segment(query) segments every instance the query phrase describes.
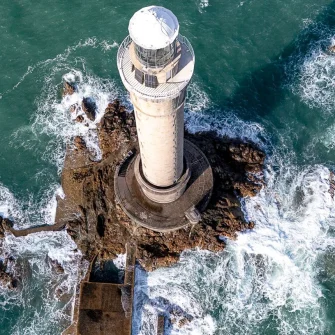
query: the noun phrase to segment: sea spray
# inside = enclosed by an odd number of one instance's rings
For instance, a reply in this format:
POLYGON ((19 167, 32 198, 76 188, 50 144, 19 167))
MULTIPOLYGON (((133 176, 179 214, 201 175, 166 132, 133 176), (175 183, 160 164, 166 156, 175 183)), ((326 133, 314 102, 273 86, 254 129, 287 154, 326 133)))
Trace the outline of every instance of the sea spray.
POLYGON ((263 150, 269 150, 271 146, 271 141, 263 126, 256 122, 248 122, 241 119, 235 114, 233 110, 228 110, 222 111, 217 105, 213 103, 205 92, 197 82, 192 82, 189 87, 187 99, 185 105, 185 124, 188 131, 192 133, 201 132, 214 132, 221 137, 227 137, 231 139, 239 139, 249 141, 251 141, 256 144, 263 150))
POLYGON ((23 214, 18 203, 17 202, 14 196, 10 191, 8 191, 10 190, 0 183, 0 216, 14 220, 23 220, 23 214))
POLYGON ((268 153, 265 175, 267 184, 257 197, 241 199, 246 218, 256 223, 255 229, 239 234, 237 241, 226 240, 227 244, 225 251, 216 254, 201 250, 185 251, 181 256, 180 262, 174 266, 157 270, 148 274, 137 268, 136 276, 134 333, 148 335, 153 331, 152 326, 156 322, 158 313, 162 313, 175 322, 167 326, 171 335, 178 334, 254 334, 265 333, 271 329, 277 334, 322 334, 327 328, 324 306, 323 288, 318 278, 319 265, 318 261, 324 254, 329 246, 333 245, 334 240, 328 232, 335 223, 334 202, 329 193, 329 170, 321 165, 312 166, 308 165, 296 167, 294 154, 286 155, 286 150, 273 149, 269 138, 262 127, 256 123, 244 122, 231 112, 223 112, 210 115, 213 111, 210 101, 199 97, 204 94, 197 86, 193 91, 190 96, 197 102, 196 93, 200 99, 202 113, 192 109, 192 103, 188 104, 186 113, 187 127, 190 131, 215 131, 218 135, 254 141, 268 153), (183 323, 185 317, 189 322, 183 323))
MULTIPOLYGON (((158 311, 177 321, 169 327, 172 334, 244 334, 265 333, 270 321, 274 322, 278 334, 321 334, 325 329, 325 312, 323 308, 323 299, 322 287, 317 278, 318 259, 334 241, 327 233, 330 225, 334 225, 334 203, 329 193, 329 170, 321 166, 299 169, 289 166, 290 171, 269 172, 269 184, 257 197, 245 199, 245 212, 248 219, 255 221, 256 229, 240 234, 236 241, 227 241, 227 246, 224 252, 216 254, 205 251, 188 251, 184 252, 179 263, 171 268, 160 269, 148 274, 147 278, 138 270, 137 304, 145 306, 137 318, 137 323, 141 319, 142 327, 138 334, 150 334, 148 330, 158 311), (192 320, 180 328, 178 322, 186 316, 192 320), (171 312, 176 304, 181 309, 177 315, 171 312)), ((136 305, 139 312, 141 306, 136 305)))
MULTIPOLYGON (((19 288, 13 291, 2 291, 0 297, 0 303, 5 312, 3 322, 4 326, 11 329, 11 334, 32 334, 50 334, 59 333, 70 324, 70 317, 74 296, 74 288, 84 274, 88 264, 82 262, 82 257, 75 244, 65 231, 59 232, 40 233, 18 238, 8 235, 1 242, 1 258, 11 257, 11 261, 6 269, 19 279, 19 288), (62 268, 64 273, 56 273, 48 260, 56 261, 62 268), (11 324, 12 312, 17 315, 15 324, 11 324)), ((67 58, 70 53, 58 57, 54 60, 39 64, 33 69, 29 70, 23 80, 34 71, 39 71, 45 75, 45 81, 41 88, 41 94, 36 100, 37 109, 32 118, 31 126, 20 129, 13 135, 11 144, 22 149, 36 152, 41 139, 48 139, 41 155, 44 160, 53 162, 60 172, 63 165, 65 150, 65 145, 69 143, 74 136, 81 135, 85 138, 87 145, 98 153, 97 137, 94 130, 101 117, 108 102, 114 99, 118 94, 115 84, 76 70, 64 71, 69 68, 67 64, 67 58), (86 96, 94 97, 98 105, 97 118, 94 122, 86 120, 85 125, 79 125, 71 120, 69 109, 71 105, 76 104, 81 105, 82 98, 86 96), (61 83, 54 85, 58 73, 73 75, 78 81, 78 91, 71 97, 59 98, 59 91, 61 83)), ((13 219, 16 228, 24 228, 29 226, 45 224, 53 224, 56 211, 56 196, 62 196, 62 191, 59 184, 51 184, 37 197, 29 193, 27 198, 17 198, 5 187, 0 186, 0 206, 2 215, 13 219)), ((44 173, 42 169, 33 177, 37 180, 44 177, 44 173)), ((97 42, 91 41, 92 46, 97 42)), ((120 258, 120 267, 123 260, 120 258)))
MULTIPOLYGON (((66 145, 72 143, 73 136, 83 136, 89 149, 95 153, 95 159, 99 159, 99 150, 96 128, 108 103, 123 95, 112 80, 104 80, 86 72, 83 59, 75 58, 79 68, 73 69, 73 53, 78 49, 84 47, 101 47, 106 52, 118 45, 100 42, 94 39, 68 48, 65 52, 50 60, 41 62, 30 68, 13 89, 18 89, 22 82, 34 73, 43 79, 41 85, 41 94, 35 99, 36 109, 32 115, 30 125, 18 129, 13 135, 10 143, 15 149, 31 151, 38 158, 53 164, 60 174, 63 166, 66 145), (83 97, 92 97, 97 105, 97 117, 95 121, 86 120, 83 124, 75 123, 69 110, 74 104, 80 107, 83 97), (71 96, 60 97, 62 77, 66 80, 73 79, 77 81, 77 91, 71 96)), ((18 238, 8 235, 1 242, 1 259, 11 257, 7 270, 19 278, 19 289, 12 291, 2 291, 0 295, 0 304, 5 312, 2 321, 5 329, 10 329, 11 334, 58 334, 70 324, 70 318, 74 297, 74 290, 89 265, 82 261, 82 257, 75 244, 65 231, 60 232, 40 233, 18 238), (56 274, 48 259, 59 264, 65 272, 56 274), (13 312, 16 316, 13 320, 13 312)), ((13 219, 15 228, 24 228, 30 226, 54 223, 57 202, 55 197, 62 196, 62 190, 58 183, 52 183, 39 192, 38 196, 28 193, 28 196, 16 198, 9 190, 0 185, 0 214, 13 219)), ((50 170, 41 169, 32 177, 41 182, 45 179, 49 179, 50 170)), ((120 256, 117 263, 121 269, 125 258, 120 256)))
MULTIPOLYGON (((50 334, 56 331, 61 332, 70 322, 70 315, 75 285, 84 274, 88 266, 87 262, 82 262, 82 255, 72 240, 64 230, 59 232, 43 232, 17 238, 10 234, 6 234, 0 245, 0 258, 9 260, 7 269, 18 281, 18 286, 15 290, 1 289, 0 304, 3 310, 3 324, 5 328, 11 325, 11 334, 32 334, 50 334), (50 260, 58 263, 63 272, 56 272, 50 260), (12 325, 11 318, 14 311, 17 315, 16 322, 12 325)), ((20 220, 20 214, 24 217, 26 213, 20 209, 20 205, 9 191, 0 186, 1 194, 6 193, 6 200, 0 199, 0 206, 5 214, 15 213, 11 217, 16 220, 20 220), (12 198, 11 202, 5 201, 12 198)), ((38 223, 51 224, 55 213, 55 199, 51 198, 50 203, 45 205, 41 203, 30 209, 41 213, 40 216, 46 220, 38 223)), ((56 193, 61 194, 61 190, 57 189, 56 193)))
POLYGON ((312 108, 321 108, 320 113, 331 112, 334 108, 334 99, 335 91, 334 84, 335 62, 335 55, 328 49, 335 44, 335 39, 332 30, 322 24, 313 23, 309 23, 297 41, 297 45, 305 45, 301 52, 299 47, 290 57, 291 61, 286 64, 286 72, 288 79, 288 87, 312 108))
MULTIPOLYGON (((321 166, 314 168, 306 166, 298 170, 290 160, 280 154, 267 158, 267 172, 268 185, 259 197, 245 200, 245 212, 247 217, 256 221, 256 230, 240 235, 236 242, 229 241, 226 250, 218 255, 204 251, 186 251, 182 256, 180 263, 171 268, 159 270, 147 275, 137 270, 136 306, 134 326, 138 334, 151 335, 158 311, 168 315, 176 321, 170 328, 171 334, 246 334, 261 333, 269 324, 269 319, 273 319, 278 334, 301 333, 318 334, 323 330, 322 292, 314 274, 317 258, 328 243, 327 230, 330 198, 325 192, 329 185, 326 177, 328 170, 321 166), (307 233, 307 238, 299 250, 293 249, 307 233), (183 327, 178 325, 185 317, 189 320, 183 327), (280 169, 285 162, 287 169, 280 169), (306 217, 308 224, 304 225, 306 217)), ((73 69, 65 54, 55 62, 50 62, 53 71, 43 69, 47 73, 41 96, 36 101, 38 108, 32 119, 32 134, 41 139, 44 134, 49 142, 44 158, 53 162, 61 172, 66 144, 76 135, 83 135, 89 144, 98 142, 87 135, 97 125, 82 126, 72 122, 68 110, 72 104, 79 103, 83 96, 90 94, 103 105, 109 97, 117 96, 117 88, 112 81, 105 81, 86 72, 84 59, 77 59, 80 69, 73 69), (79 91, 71 98, 65 98, 59 103, 59 93, 61 82, 59 74, 70 73, 78 75, 79 91)), ((216 131, 219 135, 252 140, 268 152, 271 142, 263 127, 256 122, 246 122, 238 118, 233 111, 223 111, 213 105, 197 84, 192 84, 186 115, 187 126, 190 131, 216 131), (192 87, 200 93, 192 100, 192 87)), ((52 255, 63 250, 60 246, 72 240, 59 240, 56 233, 56 242, 47 234, 34 240, 22 239, 37 247, 30 255, 29 247, 21 249, 22 254, 34 258, 28 261, 27 270, 33 264, 34 279, 48 282, 50 293, 43 295, 52 319, 51 324, 56 326, 60 315, 67 315, 60 309, 56 309, 48 298, 54 295, 51 271, 38 260, 41 254, 50 253, 44 248, 49 242, 54 246, 59 242, 60 248, 53 247, 52 255)), ((31 309, 38 317, 27 329, 26 334, 43 333, 42 325, 50 320, 32 305, 31 309)), ((21 141, 27 134, 27 128, 17 133, 14 140, 21 141)), ((28 136, 27 150, 31 150, 35 139, 28 136)), ((33 281, 27 280, 27 287, 34 289, 40 286, 31 286, 33 281)), ((93 47, 98 44, 93 40, 86 43, 93 47)), ((63 249, 72 257, 73 249, 63 249)), ((27 290, 28 301, 32 301, 32 295, 27 290)), ((43 64, 36 67, 33 72, 43 68, 43 64)), ((60 258, 61 265, 66 268, 65 261, 60 258)), ((8 239, 9 246, 18 247, 8 239)), ((21 318, 17 325, 24 326, 21 318)), ((23 319, 30 319, 24 313, 23 319)))
POLYGON ((73 46, 69 46, 65 51, 54 58, 42 61, 30 67, 13 89, 17 88, 28 76, 33 74, 38 76, 41 87, 41 93, 35 100, 36 111, 32 114, 30 126, 20 127, 12 136, 11 145, 16 148, 32 151, 47 162, 51 162, 56 165, 60 175, 63 164, 66 145, 70 143, 74 136, 82 136, 95 159, 101 159, 95 129, 103 114, 107 104, 118 97, 123 99, 124 95, 112 79, 100 79, 87 71, 85 65, 85 59, 77 55, 78 51, 87 48, 99 48, 107 53, 119 45, 115 42, 111 43, 105 40, 100 41, 94 37, 79 42, 73 46), (70 113, 70 107, 77 104, 80 112, 83 97, 93 98, 97 105, 97 118, 93 122, 85 118, 83 123, 74 122, 74 117, 85 113, 70 113), (66 96, 60 99, 60 94, 63 80, 76 80, 78 89, 72 96, 66 96), (41 140, 46 144, 41 149, 41 140))

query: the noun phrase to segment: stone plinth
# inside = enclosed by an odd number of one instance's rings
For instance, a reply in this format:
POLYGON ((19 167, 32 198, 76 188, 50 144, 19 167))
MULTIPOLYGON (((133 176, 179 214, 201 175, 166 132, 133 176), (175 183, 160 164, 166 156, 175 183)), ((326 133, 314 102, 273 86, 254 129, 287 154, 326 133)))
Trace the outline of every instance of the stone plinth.
POLYGON ((158 203, 151 200, 145 195, 135 177, 135 169, 136 155, 129 156, 116 170, 114 182, 116 201, 132 221, 139 225, 155 231, 165 232, 179 229, 191 223, 196 223, 198 217, 198 212, 202 212, 205 208, 210 198, 213 186, 213 176, 211 167, 207 159, 200 149, 190 142, 185 139, 184 148, 184 156, 190 171, 190 177, 184 193, 175 201, 168 203, 158 203))

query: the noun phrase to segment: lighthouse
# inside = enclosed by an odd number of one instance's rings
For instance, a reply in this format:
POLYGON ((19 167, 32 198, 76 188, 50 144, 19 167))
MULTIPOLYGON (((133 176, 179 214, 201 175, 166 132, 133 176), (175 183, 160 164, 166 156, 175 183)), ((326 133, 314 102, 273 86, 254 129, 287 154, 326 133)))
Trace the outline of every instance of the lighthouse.
POLYGON ((126 158, 120 165, 115 177, 115 190, 118 201, 123 209, 133 221, 152 229, 162 231, 176 229, 190 222, 195 223, 200 221, 199 202, 209 199, 213 181, 212 172, 205 156, 195 145, 184 139, 184 107, 187 89, 194 71, 195 57, 193 49, 189 41, 179 33, 179 23, 175 15, 168 9, 158 6, 150 6, 141 9, 132 16, 129 23, 129 34, 120 45, 117 56, 117 64, 121 79, 129 93, 134 109, 138 139, 139 154, 126 158), (167 224, 168 220, 176 221, 171 225, 167 224))

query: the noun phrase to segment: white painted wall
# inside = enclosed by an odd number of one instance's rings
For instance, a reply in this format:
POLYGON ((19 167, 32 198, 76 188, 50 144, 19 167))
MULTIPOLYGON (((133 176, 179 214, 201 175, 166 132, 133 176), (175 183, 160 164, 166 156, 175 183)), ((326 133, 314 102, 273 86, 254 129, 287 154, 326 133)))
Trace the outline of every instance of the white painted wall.
MULTIPOLYGON (((143 172, 145 177, 151 184, 161 187, 165 187, 173 185, 182 175, 183 169, 184 123, 184 100, 178 107, 175 100, 168 99, 159 102, 142 99, 131 92, 131 99, 135 110, 136 122, 143 172)), ((183 89, 181 96, 183 95, 183 89)))

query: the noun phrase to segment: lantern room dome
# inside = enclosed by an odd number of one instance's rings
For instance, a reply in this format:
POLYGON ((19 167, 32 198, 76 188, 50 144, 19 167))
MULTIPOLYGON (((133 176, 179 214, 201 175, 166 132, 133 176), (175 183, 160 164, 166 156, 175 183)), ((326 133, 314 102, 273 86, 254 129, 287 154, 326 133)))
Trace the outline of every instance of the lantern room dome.
POLYGON ((134 14, 129 23, 129 33, 132 40, 139 46, 146 49, 155 50, 164 48, 171 44, 177 38, 179 31, 179 24, 175 15, 169 10, 160 6, 150 6, 141 9, 134 14))

